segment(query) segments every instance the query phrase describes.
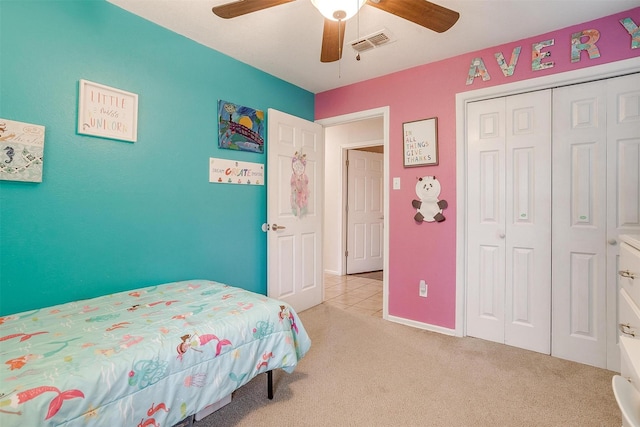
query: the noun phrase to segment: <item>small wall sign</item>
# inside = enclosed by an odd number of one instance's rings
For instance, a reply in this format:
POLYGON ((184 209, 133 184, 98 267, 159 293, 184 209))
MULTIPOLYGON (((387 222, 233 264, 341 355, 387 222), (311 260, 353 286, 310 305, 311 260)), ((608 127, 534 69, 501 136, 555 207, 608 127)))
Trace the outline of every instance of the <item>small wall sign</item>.
POLYGON ((137 141, 138 95, 96 83, 85 80, 80 80, 79 87, 78 117, 77 130, 78 134, 82 134, 106 138, 133 142, 137 141))
POLYGON ((258 163, 237 161, 233 160, 216 158, 210 158, 209 167, 209 182, 216 183, 237 184, 264 185, 264 164, 258 163))
POLYGON ((412 167, 430 165, 438 165, 437 117, 427 119, 403 123, 403 139, 404 161, 404 167, 412 167))

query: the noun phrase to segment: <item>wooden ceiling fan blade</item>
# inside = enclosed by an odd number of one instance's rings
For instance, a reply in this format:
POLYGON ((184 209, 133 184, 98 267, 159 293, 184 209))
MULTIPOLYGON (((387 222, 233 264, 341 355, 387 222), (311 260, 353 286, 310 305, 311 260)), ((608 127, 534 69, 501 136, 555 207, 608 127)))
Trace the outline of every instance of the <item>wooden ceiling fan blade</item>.
POLYGON ((334 21, 324 18, 324 26, 321 53, 321 62, 333 62, 338 60, 341 58, 342 54, 346 25, 346 21, 334 21))
POLYGON ((241 0, 217 6, 212 8, 213 13, 222 18, 229 19, 265 9, 287 3, 296 0, 241 0))
POLYGON ((459 13, 450 9, 444 7, 424 0, 405 0, 401 1, 395 0, 371 0, 366 3, 374 7, 410 21, 439 33, 445 32, 455 24, 459 18, 459 13))

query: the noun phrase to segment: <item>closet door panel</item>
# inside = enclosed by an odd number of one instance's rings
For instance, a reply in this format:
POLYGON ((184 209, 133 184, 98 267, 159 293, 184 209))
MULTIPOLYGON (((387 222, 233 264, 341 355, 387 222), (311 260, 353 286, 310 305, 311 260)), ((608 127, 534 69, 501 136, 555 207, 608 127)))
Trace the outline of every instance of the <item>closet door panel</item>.
POLYGON ((606 123, 606 90, 603 81, 554 89, 553 96, 553 261, 552 355, 600 367, 606 366, 606 234, 607 212, 606 184, 607 180, 606 123))
POLYGON ((593 227, 598 227, 595 222, 599 219, 594 215, 597 208, 596 203, 598 195, 598 186, 600 183, 592 173, 594 169, 599 147, 596 140, 595 141, 572 145, 570 148, 571 153, 569 167, 570 192, 569 217, 570 225, 577 230, 581 227, 587 227, 587 233, 593 227))
POLYGON ((468 105, 468 223, 467 256, 468 263, 467 298, 467 335, 502 343, 504 342, 505 249, 505 196, 505 149, 504 98, 474 103, 468 105))
POLYGON ((551 207, 550 152, 551 125, 550 118, 551 91, 544 91, 473 103, 468 106, 468 199, 469 203, 468 224, 467 334, 473 336, 545 353, 550 353, 550 270, 551 207))
POLYGON ((640 136, 635 138, 630 138, 622 141, 618 141, 618 151, 616 180, 619 184, 616 194, 618 202, 618 207, 617 212, 614 218, 616 229, 631 229, 637 232, 640 222, 640 136))
POLYGON ((568 309, 570 322, 569 325, 569 334, 574 337, 579 337, 583 339, 598 340, 598 329, 596 323, 598 319, 594 305, 596 302, 596 297, 598 290, 598 278, 597 269, 598 259, 597 254, 587 253, 577 253, 573 252, 570 258, 570 266, 569 270, 571 271, 569 288, 571 305, 568 309))
POLYGON ((511 257, 513 261, 512 264, 513 277, 512 288, 512 300, 510 306, 510 316, 512 323, 531 328, 535 327, 535 319, 533 315, 533 302, 532 293, 535 291, 534 272, 533 266, 534 262, 534 251, 528 248, 514 248, 511 257))
POLYGON ((534 168, 535 164, 535 151, 531 148, 520 148, 513 151, 513 175, 512 179, 514 195, 512 214, 510 221, 515 224, 530 224, 535 223, 534 211, 535 203, 534 197, 535 191, 534 184, 535 172, 534 168))
POLYGON ((501 179, 503 163, 502 159, 503 153, 499 150, 492 150, 479 152, 479 178, 480 182, 479 193, 480 198, 479 203, 479 222, 484 225, 500 227, 503 217, 500 211, 502 202, 501 187, 503 183, 501 179))
MULTIPOLYGON (((500 276, 503 270, 501 267, 504 262, 502 258, 504 253, 500 247, 481 245, 477 255, 480 261, 480 274, 478 278, 479 296, 479 309, 476 315, 483 319, 491 321, 500 321, 503 317, 503 309, 502 305, 503 299, 501 296, 502 290, 497 286, 501 281, 500 276)), ((501 334, 495 334, 495 340, 502 340, 501 334)))
POLYGON ((640 73, 606 80, 607 96, 607 214, 607 276, 606 280, 607 304, 607 368, 618 372, 620 360, 618 343, 617 314, 618 309, 617 300, 619 286, 617 272, 618 268, 619 234, 640 234, 640 73))
POLYGON ((505 344, 549 354, 550 350, 551 268, 551 115, 551 91, 547 90, 506 97, 506 182, 505 225, 506 233, 505 344))
POLYGON ((608 208, 609 226, 607 232, 607 238, 618 241, 619 234, 640 234, 640 72, 632 75, 606 80, 608 95, 607 120, 608 160, 608 208))

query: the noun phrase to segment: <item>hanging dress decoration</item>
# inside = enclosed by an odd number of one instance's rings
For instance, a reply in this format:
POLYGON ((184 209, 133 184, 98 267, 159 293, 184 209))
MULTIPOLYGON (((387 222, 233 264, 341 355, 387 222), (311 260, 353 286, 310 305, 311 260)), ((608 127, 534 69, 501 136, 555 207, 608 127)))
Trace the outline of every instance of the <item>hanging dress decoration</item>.
POLYGON ((292 159, 292 174, 290 182, 291 186, 291 191, 290 200, 293 214, 300 218, 306 214, 309 194, 308 185, 308 178, 305 171, 306 169, 306 155, 296 151, 292 159))

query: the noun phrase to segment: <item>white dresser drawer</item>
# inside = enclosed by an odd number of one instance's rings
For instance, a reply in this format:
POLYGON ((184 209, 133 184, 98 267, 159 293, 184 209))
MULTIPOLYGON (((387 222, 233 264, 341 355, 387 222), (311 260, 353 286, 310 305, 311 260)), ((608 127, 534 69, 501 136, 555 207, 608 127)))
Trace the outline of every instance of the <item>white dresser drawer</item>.
POLYGON ((614 394, 622 415, 622 427, 640 427, 640 393, 634 388, 632 384, 623 377, 619 375, 614 375, 612 379, 612 386, 614 394))
POLYGON ((640 340, 632 339, 621 335, 620 339, 621 361, 621 376, 630 383, 631 387, 626 386, 618 388, 619 393, 615 393, 615 383, 614 386, 614 393, 623 414, 623 427, 637 427, 640 420, 640 340))
POLYGON ((621 361, 620 367, 622 376, 614 376, 613 381, 614 394, 622 413, 624 427, 640 427, 640 421, 640 235, 620 235, 619 267, 618 276, 620 289, 618 298, 619 302, 618 313, 619 341, 621 361))
POLYGON ((624 336, 630 338, 640 339, 640 309, 630 297, 625 289, 621 289, 619 295, 618 327, 620 336, 624 336))
POLYGON ((626 290, 629 295, 636 304, 640 305, 640 249, 631 245, 638 242, 628 236, 624 236, 620 247, 619 270, 618 272, 620 287, 626 290))
POLYGON ((620 374, 632 383, 635 388, 640 391, 640 341, 631 340, 626 337, 620 337, 621 361, 621 369, 620 374), (637 360, 633 358, 639 358, 637 360))

